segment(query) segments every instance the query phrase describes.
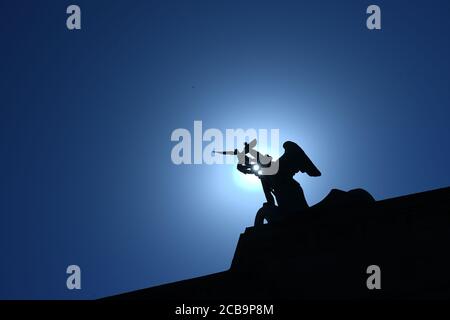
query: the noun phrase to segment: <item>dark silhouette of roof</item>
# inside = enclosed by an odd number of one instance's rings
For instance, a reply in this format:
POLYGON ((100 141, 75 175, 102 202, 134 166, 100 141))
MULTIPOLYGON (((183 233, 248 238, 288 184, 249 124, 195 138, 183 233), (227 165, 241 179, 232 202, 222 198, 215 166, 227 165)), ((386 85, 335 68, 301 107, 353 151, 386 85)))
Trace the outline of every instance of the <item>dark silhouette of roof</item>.
POLYGON ((342 204, 315 206, 284 221, 247 228, 240 236, 230 269, 219 273, 127 293, 112 297, 111 299, 193 300, 198 299, 290 299, 371 299, 450 298, 450 231, 450 187, 379 201, 353 203, 349 206, 342 204), (366 268, 371 265, 378 265, 381 269, 381 290, 368 290, 366 286, 366 268))

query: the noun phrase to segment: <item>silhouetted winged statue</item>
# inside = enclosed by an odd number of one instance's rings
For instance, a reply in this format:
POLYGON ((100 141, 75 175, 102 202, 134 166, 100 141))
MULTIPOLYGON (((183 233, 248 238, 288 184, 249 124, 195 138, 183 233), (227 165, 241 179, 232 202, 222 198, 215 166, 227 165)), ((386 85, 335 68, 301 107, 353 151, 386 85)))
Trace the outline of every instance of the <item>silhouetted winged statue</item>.
POLYGON ((274 175, 264 175, 260 176, 263 189, 267 201, 258 212, 255 219, 255 225, 262 224, 265 218, 268 222, 286 218, 290 215, 306 210, 309 207, 305 198, 303 190, 298 182, 294 179, 294 175, 299 172, 305 173, 311 176, 316 177, 321 176, 321 173, 302 149, 294 142, 288 141, 283 144, 285 152, 279 159, 270 165, 278 169, 274 175))
POLYGON ((288 141, 283 144, 285 152, 279 159, 275 161, 268 155, 263 155, 254 149, 256 145, 256 139, 249 143, 245 143, 243 151, 238 150, 215 152, 226 155, 235 155, 239 158, 237 169, 244 174, 255 174, 261 181, 264 193, 267 201, 256 215, 255 224, 262 224, 265 218, 267 221, 281 219, 288 215, 307 209, 308 207, 303 191, 300 185, 293 177, 298 172, 306 173, 310 176, 316 177, 322 174, 301 148, 294 142, 288 141))
MULTIPOLYGON (((269 223, 284 220, 309 208, 302 189, 299 183, 293 178, 296 173, 301 172, 313 177, 321 176, 321 173, 302 149, 302 148, 292 141, 288 141, 283 144, 284 153, 279 159, 275 161, 268 155, 264 155, 255 150, 256 143, 256 139, 249 143, 245 143, 242 151, 237 150, 229 151, 215 152, 226 155, 235 155, 239 158, 237 169, 244 174, 254 174, 260 179, 266 199, 267 200, 258 211, 255 218, 255 225, 262 225, 266 219, 269 223)), ((366 190, 358 188, 347 192, 337 189, 332 189, 328 195, 321 201, 313 206, 313 208, 337 208, 343 206, 352 206, 372 203, 376 201, 366 190)))

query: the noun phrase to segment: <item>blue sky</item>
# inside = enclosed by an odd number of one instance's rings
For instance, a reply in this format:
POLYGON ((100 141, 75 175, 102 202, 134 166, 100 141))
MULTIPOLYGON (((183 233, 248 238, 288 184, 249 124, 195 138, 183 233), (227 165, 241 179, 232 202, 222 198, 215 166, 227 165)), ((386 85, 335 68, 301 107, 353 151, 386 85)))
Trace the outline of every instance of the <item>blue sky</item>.
POLYGON ((0 68, 1 115, 0 224, 1 251, 0 298, 95 298, 224 270, 229 267, 239 235, 251 222, 264 199, 261 191, 244 189, 235 179, 232 166, 175 166, 170 160, 172 131, 177 128, 192 129, 194 120, 202 120, 205 128, 279 128, 281 141, 292 140, 300 144, 324 175, 318 179, 297 175, 310 205, 320 201, 332 188, 349 189, 362 187, 381 199, 450 185, 449 116, 450 41, 449 1, 376 1, 382 11, 382 31, 369 31, 366 27, 368 1, 137 1, 96 1, 75 1, 82 9, 82 30, 68 31, 65 25, 68 1, 3 1, 0 5, 0 24, 2 48, 0 68), (65 270, 70 263, 82 267, 82 290, 67 291, 65 270))

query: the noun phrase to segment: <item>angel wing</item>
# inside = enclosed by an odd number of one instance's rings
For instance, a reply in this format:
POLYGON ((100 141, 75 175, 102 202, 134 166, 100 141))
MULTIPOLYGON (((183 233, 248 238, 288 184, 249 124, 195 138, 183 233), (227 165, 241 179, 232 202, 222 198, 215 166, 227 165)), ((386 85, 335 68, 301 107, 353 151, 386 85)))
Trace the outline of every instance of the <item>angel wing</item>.
POLYGON ((321 173, 317 167, 313 163, 302 149, 302 148, 295 143, 291 141, 286 141, 283 145, 285 152, 280 158, 280 169, 286 172, 294 174, 300 171, 303 173, 306 173, 310 176, 314 177, 321 176, 321 173))

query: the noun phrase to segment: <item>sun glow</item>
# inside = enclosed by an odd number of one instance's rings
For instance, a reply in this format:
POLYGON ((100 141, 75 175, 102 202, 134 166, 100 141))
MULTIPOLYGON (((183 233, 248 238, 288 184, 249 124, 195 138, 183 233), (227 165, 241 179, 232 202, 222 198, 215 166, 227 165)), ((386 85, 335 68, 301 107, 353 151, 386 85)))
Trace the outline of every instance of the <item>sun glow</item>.
POLYGON ((233 179, 236 184, 237 185, 241 188, 250 191, 261 191, 262 189, 260 180, 256 175, 252 174, 244 174, 240 172, 236 169, 236 166, 232 166, 231 169, 233 172, 233 179))

